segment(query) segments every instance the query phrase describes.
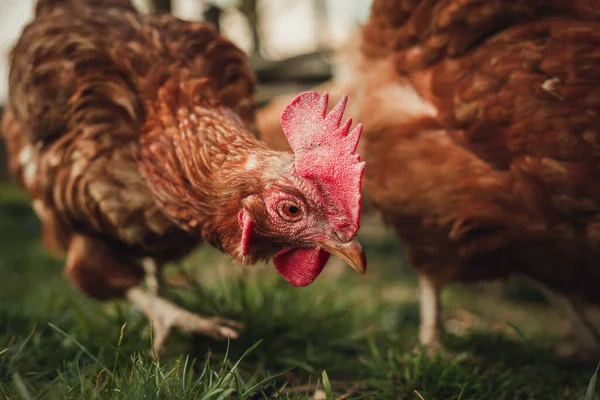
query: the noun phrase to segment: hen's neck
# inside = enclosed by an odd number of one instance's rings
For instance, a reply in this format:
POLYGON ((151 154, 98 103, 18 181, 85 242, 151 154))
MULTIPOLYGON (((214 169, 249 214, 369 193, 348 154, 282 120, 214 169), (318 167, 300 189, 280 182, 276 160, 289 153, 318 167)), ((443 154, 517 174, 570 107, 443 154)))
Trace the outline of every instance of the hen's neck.
POLYGON ((182 98, 181 91, 178 96, 161 97, 149 111, 147 120, 141 134, 139 165, 148 182, 154 197, 165 213, 183 229, 201 234, 206 241, 236 257, 242 232, 236 219, 244 198, 260 192, 271 184, 287 180, 286 174, 293 162, 293 155, 270 150, 245 129, 242 122, 233 111, 205 98, 198 99, 182 98))

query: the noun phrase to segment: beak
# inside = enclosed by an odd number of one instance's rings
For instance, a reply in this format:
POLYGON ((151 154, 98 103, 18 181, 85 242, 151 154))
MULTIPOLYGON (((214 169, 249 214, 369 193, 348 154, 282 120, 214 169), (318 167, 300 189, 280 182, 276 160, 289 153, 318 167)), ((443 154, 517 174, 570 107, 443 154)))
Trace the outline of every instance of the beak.
POLYGON ((338 257, 354 269, 364 275, 366 273, 367 265, 366 256, 359 241, 354 240, 346 243, 342 243, 334 241, 330 241, 326 243, 321 244, 321 248, 329 253, 338 257))

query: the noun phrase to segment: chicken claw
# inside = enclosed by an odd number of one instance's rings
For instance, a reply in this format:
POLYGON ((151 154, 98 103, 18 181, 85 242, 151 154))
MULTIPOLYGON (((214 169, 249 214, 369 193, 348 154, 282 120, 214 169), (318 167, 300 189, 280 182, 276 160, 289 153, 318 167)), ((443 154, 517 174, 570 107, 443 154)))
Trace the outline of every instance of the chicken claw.
POLYGON ((449 360, 457 356, 457 353, 454 352, 447 349, 441 341, 437 341, 427 345, 423 345, 419 344, 412 348, 411 353, 414 356, 418 356, 423 351, 425 355, 430 361, 438 357, 444 360, 449 360))
POLYGON ((555 350, 555 355, 560 358, 577 358, 582 361, 588 361, 597 360, 600 355, 600 334, 597 329, 587 316, 585 310, 585 304, 579 299, 567 296, 560 293, 556 292, 540 282, 530 278, 524 277, 531 283, 540 290, 550 303, 560 315, 568 321, 569 325, 570 331, 565 339, 555 350))
POLYGON ((164 346, 170 334, 171 328, 178 327, 182 332, 198 333, 218 340, 231 339, 235 339, 239 337, 238 330, 242 329, 243 325, 239 322, 218 317, 205 318, 185 310, 151 292, 135 286, 126 293, 126 298, 140 309, 154 325, 154 338, 153 343, 154 353, 157 357, 163 354, 164 346))

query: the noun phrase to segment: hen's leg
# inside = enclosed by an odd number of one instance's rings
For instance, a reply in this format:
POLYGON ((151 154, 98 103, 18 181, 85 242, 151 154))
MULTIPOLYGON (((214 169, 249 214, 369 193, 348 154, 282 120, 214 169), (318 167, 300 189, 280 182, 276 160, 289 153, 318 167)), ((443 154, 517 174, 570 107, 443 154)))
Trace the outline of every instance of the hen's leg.
POLYGON ((145 278, 146 284, 150 292, 156 295, 160 295, 163 283, 162 272, 157 263, 152 257, 147 257, 142 260, 142 264, 145 274, 145 278))
POLYGON ((160 355, 172 327, 177 327, 185 332, 194 332, 220 340, 230 338, 235 340, 238 336, 237 330, 243 326, 238 322, 217 317, 205 318, 199 316, 181 308, 151 292, 138 287, 135 287, 128 290, 126 294, 127 299, 141 309, 148 319, 152 321, 154 325, 154 335, 153 342, 155 353, 160 355))
POLYGON ((545 285, 537 281, 529 279, 544 295, 555 309, 569 321, 571 330, 570 333, 571 339, 559 346, 556 353, 560 356, 576 356, 582 359, 596 359, 600 354, 600 335, 594 326, 594 324, 590 322, 585 313, 585 307, 583 303, 577 300, 558 293, 552 290, 545 285))
POLYGON ((76 235, 71 238, 65 272, 72 284, 91 296, 101 300, 117 297, 123 297, 141 309, 144 314, 154 323, 154 350, 157 355, 161 354, 166 340, 172 327, 178 327, 187 332, 195 332, 219 339, 224 339, 228 337, 234 339, 238 337, 236 329, 241 328, 241 324, 221 318, 204 318, 182 309, 153 293, 158 290, 158 285, 148 285, 152 288, 147 291, 139 287, 144 277, 144 268, 150 276, 154 275, 159 271, 153 261, 144 261, 145 268, 131 266, 136 264, 131 260, 126 260, 114 255, 110 247, 98 240, 82 235, 76 235))
POLYGON ((424 274, 419 274, 419 281, 420 320, 419 341, 420 345, 424 347, 430 356, 442 350, 443 346, 442 340, 443 332, 441 314, 441 285, 424 274))

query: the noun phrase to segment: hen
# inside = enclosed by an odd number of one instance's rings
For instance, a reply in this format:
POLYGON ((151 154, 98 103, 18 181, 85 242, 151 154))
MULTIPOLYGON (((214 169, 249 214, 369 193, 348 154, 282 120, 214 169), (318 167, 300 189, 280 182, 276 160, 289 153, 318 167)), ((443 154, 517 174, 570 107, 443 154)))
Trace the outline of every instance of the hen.
POLYGON ((341 85, 354 96, 352 104, 365 128, 359 150, 367 164, 364 189, 388 224, 393 226, 407 249, 410 262, 419 274, 421 313, 420 342, 434 352, 442 343, 440 291, 449 282, 504 278, 516 272, 535 280, 572 321, 580 355, 600 355, 600 336, 587 319, 580 302, 600 303, 600 100, 600 3, 596 0, 557 1, 447 0, 375 0, 359 46, 348 55, 341 85))
POLYGON ((44 243, 53 254, 67 254, 65 274, 74 286, 96 299, 123 297, 138 306, 155 325, 155 351, 160 352, 172 326, 218 338, 236 337, 239 326, 235 321, 197 316, 140 287, 145 274, 157 274, 164 263, 183 257, 204 240, 242 263, 251 264, 274 256, 274 264, 281 275, 294 286, 308 286, 319 274, 333 253, 364 274, 367 260, 355 236, 359 228, 360 188, 364 166, 355 152, 362 128, 348 132, 351 120, 340 126, 346 102, 345 98, 326 116, 328 98, 311 91, 297 96, 284 110, 281 123, 294 154, 270 150, 253 136, 255 80, 244 53, 217 33, 210 25, 183 21, 168 15, 139 15, 127 0, 38 0, 34 19, 24 30, 11 54, 8 108, 3 118, 2 132, 10 154, 10 165, 14 176, 31 197, 34 209, 42 221, 44 243))
POLYGON ((503 278, 512 273, 524 274, 545 287, 555 303, 560 303, 573 320, 577 343, 582 354, 600 354, 599 334, 591 327, 577 301, 600 303, 600 262, 600 119, 600 5, 596 0, 562 1, 491 1, 471 0, 405 1, 374 0, 369 21, 363 29, 361 60, 354 65, 354 81, 361 82, 354 98, 365 126, 363 157, 369 166, 365 175, 365 189, 387 222, 394 227, 408 250, 411 263, 420 275, 421 326, 420 343, 434 347, 441 344, 440 291, 448 282, 503 278))

